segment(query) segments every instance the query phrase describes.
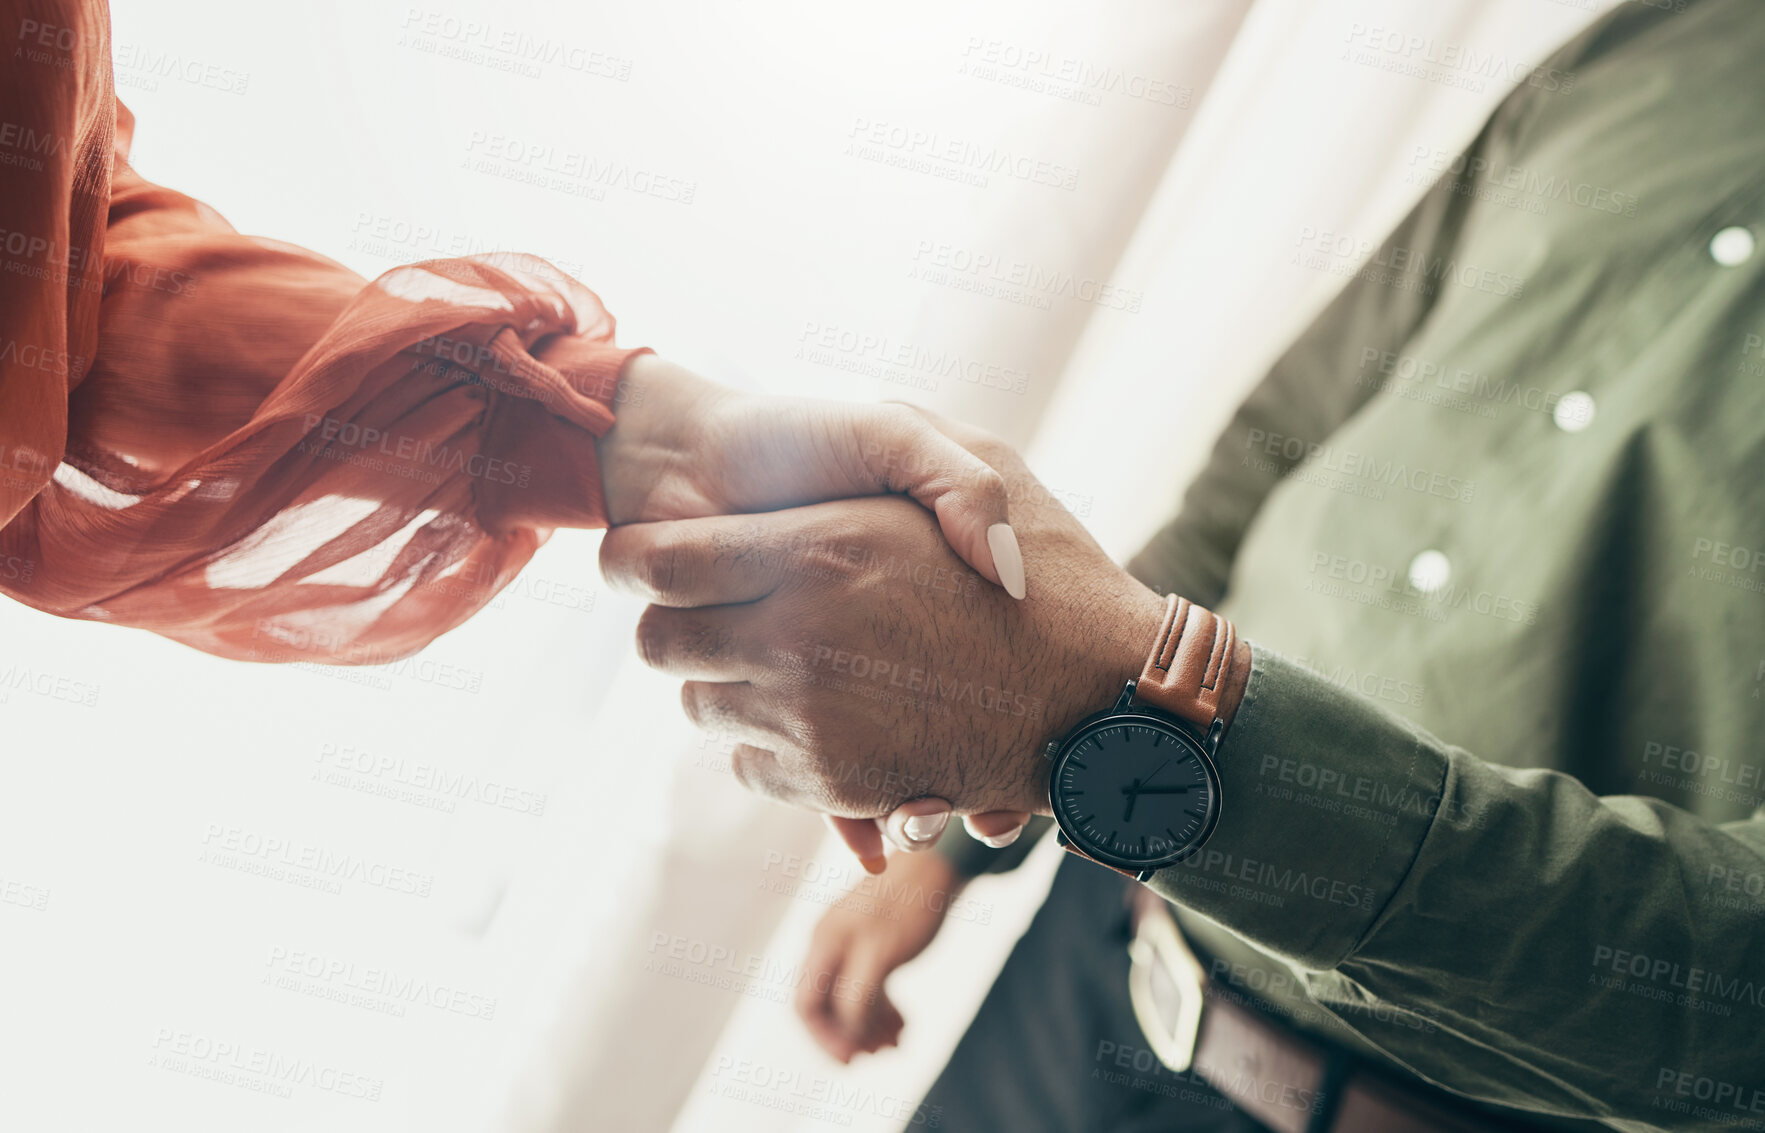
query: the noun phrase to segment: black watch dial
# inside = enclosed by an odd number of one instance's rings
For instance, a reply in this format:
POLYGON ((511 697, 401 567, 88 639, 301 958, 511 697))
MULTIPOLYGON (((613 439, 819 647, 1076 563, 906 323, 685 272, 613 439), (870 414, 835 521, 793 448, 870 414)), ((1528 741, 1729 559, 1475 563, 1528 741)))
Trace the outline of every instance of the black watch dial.
POLYGON ((1199 741, 1178 725, 1147 713, 1108 714, 1075 730, 1062 745, 1051 774, 1050 799, 1058 823, 1066 837, 1092 858, 1123 868, 1138 870, 1172 864, 1200 846, 1211 832, 1219 812, 1218 774, 1199 741))

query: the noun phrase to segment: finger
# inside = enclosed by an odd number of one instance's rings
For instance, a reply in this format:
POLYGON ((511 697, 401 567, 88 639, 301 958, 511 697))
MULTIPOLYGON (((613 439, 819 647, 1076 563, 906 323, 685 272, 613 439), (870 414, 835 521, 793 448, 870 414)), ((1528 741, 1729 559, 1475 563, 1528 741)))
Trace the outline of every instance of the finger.
POLYGON ((865 870, 873 875, 885 872, 886 862, 882 829, 877 819, 857 819, 825 814, 824 819, 833 831, 859 860, 865 870))
POLYGON ((833 1011, 831 992, 838 982, 845 954, 851 945, 851 937, 844 933, 830 933, 817 930, 812 936, 809 951, 805 959, 805 977, 799 985, 794 998, 795 1010, 816 1042, 832 1056, 843 1063, 848 1062, 857 1049, 833 1011))
MULTIPOLYGON (((774 747, 782 746, 786 741, 786 734, 775 718, 769 705, 757 690, 745 682, 727 683, 688 681, 683 684, 681 695, 683 710, 691 722, 702 730, 774 747)), ((766 755, 775 759, 771 750, 765 750, 766 755)))
POLYGON ((652 604, 645 610, 636 627, 636 645, 640 658, 650 667, 671 676, 698 681, 730 683, 745 682, 766 672, 766 668, 745 645, 756 638, 749 630, 753 616, 753 606, 719 606, 690 610, 652 604))
POLYGON ((671 607, 696 607, 749 602, 765 597, 785 581, 793 562, 792 551, 801 541, 802 531, 817 515, 789 511, 756 516, 724 516, 634 524, 611 528, 604 536, 599 553, 601 571, 609 585, 638 595, 653 603, 671 607))
POLYGON ((901 1016, 886 994, 884 983, 894 966, 868 939, 859 937, 848 950, 841 971, 842 978, 834 987, 829 997, 831 1011, 845 1037, 857 1050, 874 1051, 900 1026, 901 1016))
POLYGON ((993 848, 1003 848, 1010 845, 1018 839, 1032 816, 1029 812, 1013 811, 993 811, 963 817, 963 823, 969 834, 976 839, 993 848))
POLYGON ((911 409, 892 407, 880 414, 873 408, 849 407, 844 413, 845 446, 834 454, 848 463, 856 480, 867 480, 879 491, 904 492, 935 513, 945 537, 954 551, 985 577, 1001 585, 1013 598, 1024 598, 1026 581, 1021 551, 1009 522, 1007 485, 1001 474, 911 409))
POLYGON ((947 824, 951 813, 951 804, 942 798, 926 797, 907 801, 896 807, 887 818, 885 827, 890 839, 902 850, 912 852, 928 849, 936 844, 947 824))

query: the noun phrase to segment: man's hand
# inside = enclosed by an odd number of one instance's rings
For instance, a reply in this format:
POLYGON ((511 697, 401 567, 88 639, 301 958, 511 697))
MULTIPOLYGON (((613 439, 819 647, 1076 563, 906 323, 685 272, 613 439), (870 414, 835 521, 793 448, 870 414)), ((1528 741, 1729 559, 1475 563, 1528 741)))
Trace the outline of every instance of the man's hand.
POLYGON ((814 930, 805 964, 805 978, 799 983, 794 1006, 811 1034, 830 1055, 844 1063, 857 1054, 896 1044, 905 1021, 886 993, 885 980, 895 970, 923 952, 939 930, 962 882, 948 860, 937 854, 921 854, 906 861, 900 884, 884 886, 881 895, 863 894, 856 885, 848 900, 830 907, 814 930))
POLYGON ((904 492, 935 513, 950 546, 982 576, 1021 599, 1025 591, 1023 561, 1007 513, 1007 486, 999 473, 906 406, 857 404, 739 395, 654 355, 638 355, 625 366, 616 424, 597 444, 610 525, 768 511, 826 500, 904 492))
POLYGON ((926 800, 928 810, 1047 812, 1042 745, 1112 701, 1124 680, 1137 674, 1162 611, 1161 600, 1115 565, 1007 448, 978 434, 958 434, 1011 483, 1015 526, 1037 574, 1037 587, 1020 603, 973 578, 923 511, 899 499, 861 499, 767 514, 635 525, 609 531, 600 556, 608 580, 652 599, 638 629, 639 650, 649 665, 685 679, 683 703, 696 724, 738 736, 732 767, 743 784, 773 797, 843 817, 874 818, 909 800, 926 800))

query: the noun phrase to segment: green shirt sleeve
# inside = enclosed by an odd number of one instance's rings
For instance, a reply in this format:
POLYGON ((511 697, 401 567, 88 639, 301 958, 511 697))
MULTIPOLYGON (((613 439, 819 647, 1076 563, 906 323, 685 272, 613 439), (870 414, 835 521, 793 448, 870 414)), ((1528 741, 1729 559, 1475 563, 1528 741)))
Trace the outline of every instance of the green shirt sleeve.
POLYGON ((1156 891, 1295 965, 1313 1000, 1375 1046, 1437 1086, 1483 1101, 1569 1117, 1594 1117, 1624 1128, 1758 1128, 1765 1125, 1765 1091, 1754 1087, 1765 1052, 1765 962, 1757 900, 1746 892, 1765 878, 1765 817, 1717 825, 1650 797, 1597 797, 1571 775, 1502 767, 1455 747, 1275 653, 1258 648, 1246 697, 1220 752, 1223 811, 1213 837, 1193 859, 1162 871, 1149 883, 1156 891), (1439 1025, 1430 1043, 1414 1041, 1418 1016, 1439 1025))

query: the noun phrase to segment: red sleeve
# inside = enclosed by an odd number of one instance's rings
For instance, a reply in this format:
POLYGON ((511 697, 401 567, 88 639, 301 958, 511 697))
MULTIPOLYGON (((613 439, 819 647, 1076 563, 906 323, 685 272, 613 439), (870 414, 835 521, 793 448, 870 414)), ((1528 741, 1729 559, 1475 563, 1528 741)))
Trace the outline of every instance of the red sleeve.
POLYGON ((141 179, 126 163, 131 117, 41 74, 42 87, 10 81, 0 88, 7 119, 77 139, 62 162, 2 178, 9 211, 69 249, 59 277, 0 273, 0 591, 53 614, 140 626, 210 652, 243 660, 379 663, 410 653, 469 617, 517 573, 554 526, 600 526, 604 512, 593 440, 610 428, 617 374, 632 352, 613 346, 613 319, 589 290, 536 258, 502 255, 404 266, 368 283, 334 261, 286 244, 236 233, 212 208, 141 179), (108 219, 97 210, 81 232, 80 194, 108 201, 108 219))

